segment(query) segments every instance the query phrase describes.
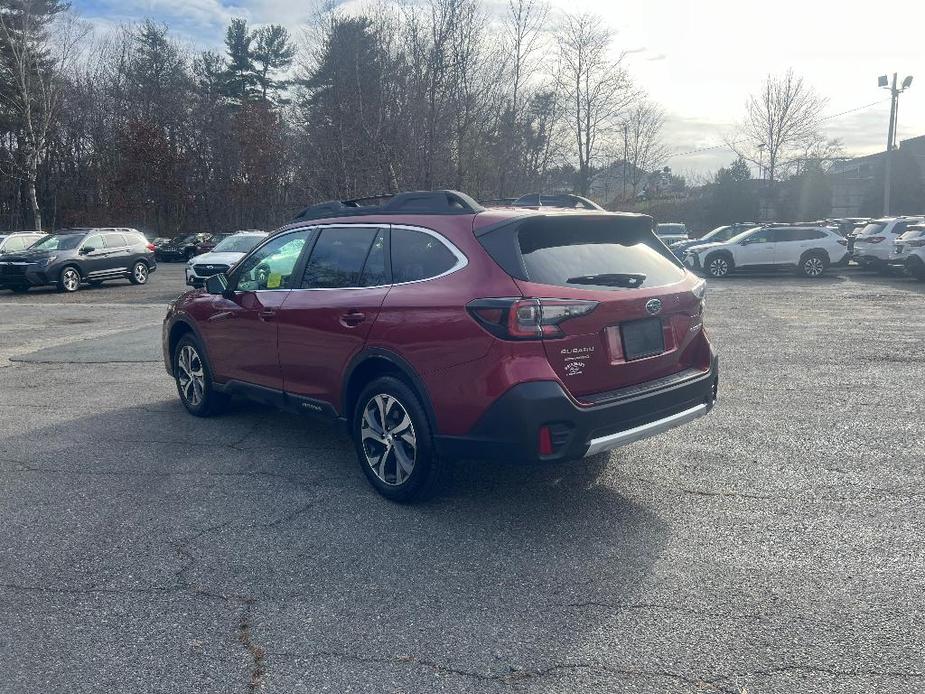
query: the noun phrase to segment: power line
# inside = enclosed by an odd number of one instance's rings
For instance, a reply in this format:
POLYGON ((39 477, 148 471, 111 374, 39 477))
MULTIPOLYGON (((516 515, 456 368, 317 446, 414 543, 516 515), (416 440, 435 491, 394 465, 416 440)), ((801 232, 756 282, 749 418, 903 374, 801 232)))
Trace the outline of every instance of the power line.
MULTIPOLYGON (((742 138, 729 143, 725 143, 694 149, 669 156, 668 159, 677 158, 712 150, 723 149, 733 151, 731 145, 740 144, 747 141, 748 138, 742 138)), ((819 118, 819 122, 824 122, 846 115, 874 107, 881 104, 886 103, 890 99, 882 99, 838 113, 819 118)))

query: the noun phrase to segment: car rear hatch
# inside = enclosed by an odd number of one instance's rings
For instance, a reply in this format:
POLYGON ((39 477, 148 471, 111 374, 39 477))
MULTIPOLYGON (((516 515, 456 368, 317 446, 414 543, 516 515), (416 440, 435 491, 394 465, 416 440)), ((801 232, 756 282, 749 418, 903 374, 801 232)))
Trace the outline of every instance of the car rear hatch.
POLYGON ((548 313, 547 321, 556 325, 543 338, 547 359, 570 393, 579 401, 598 402, 601 394, 709 366, 697 342, 702 326, 702 302, 704 283, 688 273, 653 233, 651 218, 640 215, 543 215, 523 220, 512 229, 494 231, 479 237, 490 254, 512 275, 524 298, 538 300, 536 311, 548 313))

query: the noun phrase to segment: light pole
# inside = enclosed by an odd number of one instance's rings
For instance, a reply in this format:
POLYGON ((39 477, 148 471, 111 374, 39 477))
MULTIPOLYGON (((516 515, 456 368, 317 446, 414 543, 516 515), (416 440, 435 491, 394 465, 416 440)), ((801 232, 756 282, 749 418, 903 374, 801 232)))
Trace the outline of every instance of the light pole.
POLYGON ((894 71, 891 84, 888 75, 883 75, 878 78, 878 87, 890 89, 891 93, 891 108, 885 164, 884 187, 884 216, 890 215, 891 201, 891 186, 893 151, 896 147, 895 141, 896 137, 899 95, 911 86, 913 80, 913 76, 907 76, 903 81, 901 87, 897 87, 898 75, 894 71))

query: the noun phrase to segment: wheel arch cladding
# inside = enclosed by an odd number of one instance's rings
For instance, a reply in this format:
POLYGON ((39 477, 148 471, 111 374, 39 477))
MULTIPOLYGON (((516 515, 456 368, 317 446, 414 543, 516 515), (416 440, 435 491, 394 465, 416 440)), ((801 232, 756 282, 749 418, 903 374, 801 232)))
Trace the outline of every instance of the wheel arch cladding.
POLYGON ((802 265, 810 256, 819 256, 823 258, 826 263, 831 263, 831 257, 827 250, 823 248, 812 248, 805 251, 801 254, 799 262, 802 265))
POLYGON ((360 394, 367 384, 379 377, 392 376, 406 384, 419 398, 431 429, 435 434, 437 430, 435 413, 424 383, 411 366, 401 357, 388 351, 375 349, 363 351, 354 357, 347 369, 342 388, 341 416, 349 427, 360 394))

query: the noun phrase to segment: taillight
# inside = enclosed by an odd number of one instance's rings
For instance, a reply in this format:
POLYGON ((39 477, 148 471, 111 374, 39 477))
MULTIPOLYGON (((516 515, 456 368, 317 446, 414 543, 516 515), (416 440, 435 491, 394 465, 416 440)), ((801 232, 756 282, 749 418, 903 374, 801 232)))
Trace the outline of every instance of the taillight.
POLYGON ((524 340, 538 340, 563 336, 560 325, 567 320, 589 314, 599 303, 594 301, 568 300, 541 298, 522 299, 514 298, 489 298, 474 300, 467 305, 468 311, 480 325, 494 335, 505 339, 524 340))
POLYGON ((874 236, 870 237, 862 237, 857 239, 856 242, 860 241, 864 243, 879 243, 885 240, 886 237, 882 236, 874 236))
POLYGON ((155 251, 156 249, 155 245, 149 242, 149 243, 146 244, 146 247, 148 251, 155 251))

